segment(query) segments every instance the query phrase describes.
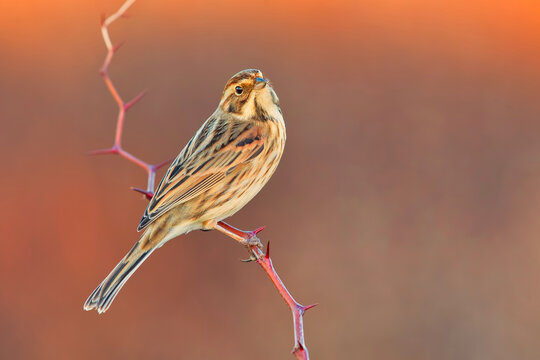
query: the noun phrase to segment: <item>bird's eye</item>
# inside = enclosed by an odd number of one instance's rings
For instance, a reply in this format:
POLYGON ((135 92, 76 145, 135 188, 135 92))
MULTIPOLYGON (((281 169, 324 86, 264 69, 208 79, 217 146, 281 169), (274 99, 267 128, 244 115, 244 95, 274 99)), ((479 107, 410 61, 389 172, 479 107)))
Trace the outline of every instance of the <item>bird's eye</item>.
POLYGON ((243 91, 243 88, 240 86, 236 86, 235 89, 235 91, 237 95, 241 95, 243 91))

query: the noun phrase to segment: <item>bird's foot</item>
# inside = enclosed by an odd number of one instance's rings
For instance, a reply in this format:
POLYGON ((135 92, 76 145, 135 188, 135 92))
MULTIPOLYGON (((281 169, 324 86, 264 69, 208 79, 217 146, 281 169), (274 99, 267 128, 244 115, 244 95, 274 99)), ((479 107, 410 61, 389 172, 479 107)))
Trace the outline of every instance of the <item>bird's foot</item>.
POLYGON ((265 228, 263 227, 260 228, 253 231, 241 231, 245 234, 244 241, 245 241, 244 246, 249 247, 256 246, 262 250, 263 246, 260 240, 257 236, 257 233, 263 230, 265 228))
POLYGON ((257 236, 256 233, 262 231, 263 227, 254 231, 245 232, 245 234, 250 238, 246 238, 244 246, 245 245, 246 246, 249 252, 250 257, 247 259, 243 259, 240 261, 245 262, 250 262, 255 261, 259 259, 259 255, 256 255, 261 252, 257 252, 252 249, 256 246, 258 249, 263 249, 263 246, 260 240, 257 236))
POLYGON ((213 227, 217 230, 236 240, 249 249, 250 253, 250 258, 244 261, 253 261, 259 259, 252 250, 253 247, 256 247, 262 250, 263 246, 257 235, 260 232, 265 228, 261 227, 255 230, 251 231, 244 231, 236 228, 221 221, 213 227))

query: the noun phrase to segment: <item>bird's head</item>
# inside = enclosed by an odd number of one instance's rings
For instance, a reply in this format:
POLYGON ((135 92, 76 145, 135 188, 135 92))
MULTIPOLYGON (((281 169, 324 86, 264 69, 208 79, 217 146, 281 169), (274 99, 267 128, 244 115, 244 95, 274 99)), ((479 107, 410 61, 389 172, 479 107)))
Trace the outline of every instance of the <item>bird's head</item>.
POLYGON ((247 69, 236 74, 227 82, 219 105, 222 111, 243 117, 261 120, 269 120, 277 113, 281 114, 279 107, 279 100, 268 80, 264 78, 262 72, 256 69, 247 69))

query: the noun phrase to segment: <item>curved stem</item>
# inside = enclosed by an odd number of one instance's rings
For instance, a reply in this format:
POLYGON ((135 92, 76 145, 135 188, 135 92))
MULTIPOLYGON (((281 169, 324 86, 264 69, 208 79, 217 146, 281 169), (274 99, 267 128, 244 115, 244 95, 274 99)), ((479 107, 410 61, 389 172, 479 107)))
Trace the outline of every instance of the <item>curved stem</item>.
MULTIPOLYGON (((265 255, 258 246, 254 245, 250 246, 249 250, 254 259, 263 269, 274 285, 278 292, 290 308, 293 318, 295 344, 292 352, 298 359, 309 360, 309 355, 308 350, 305 344, 303 324, 303 316, 305 312, 318 304, 304 306, 297 302, 288 290, 279 276, 273 265, 270 255, 270 243, 268 242, 265 255)), ((242 231, 222 221, 216 224, 215 229, 240 242, 246 242, 256 237, 258 232, 262 231, 263 227, 253 231, 242 231)))
POLYGON ((103 19, 101 25, 101 33, 107 49, 107 52, 100 72, 110 93, 118 107, 118 111, 114 141, 113 146, 109 149, 91 151, 89 155, 106 154, 115 154, 119 155, 138 166, 144 169, 147 173, 147 180, 146 193, 154 192, 156 170, 170 163, 170 161, 164 162, 154 165, 146 162, 125 150, 122 146, 123 132, 126 112, 146 95, 144 90, 127 103, 122 98, 109 75, 109 67, 115 53, 120 48, 120 44, 113 45, 110 38, 108 28, 114 21, 123 16, 128 9, 136 0, 127 0, 116 12, 108 17, 103 19))

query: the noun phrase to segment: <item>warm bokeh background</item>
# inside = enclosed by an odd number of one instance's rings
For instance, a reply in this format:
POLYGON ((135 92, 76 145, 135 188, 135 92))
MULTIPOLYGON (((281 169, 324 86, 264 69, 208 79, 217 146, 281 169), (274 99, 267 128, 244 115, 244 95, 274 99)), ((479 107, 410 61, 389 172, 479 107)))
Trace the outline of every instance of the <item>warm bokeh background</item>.
MULTIPOLYGON (((482 1, 378 0, 360 1, 140 1, 129 11, 130 19, 113 24, 112 39, 126 42, 112 63, 111 74, 126 99, 147 87, 150 94, 128 114, 125 148, 152 162, 174 156, 215 107, 227 77, 242 69, 257 66, 272 80, 281 100, 288 128, 287 149, 278 172, 258 197, 230 221, 243 229, 266 225, 263 240, 272 239, 274 264, 300 302, 321 304, 305 316, 307 340, 313 359, 540 359, 540 5, 534 0, 482 1)), ((222 234, 197 232, 172 242, 153 255, 131 279, 109 311, 103 316, 82 311, 83 301, 136 240, 136 226, 147 203, 128 188, 146 183, 143 171, 117 157, 85 157, 87 150, 109 146, 113 137, 116 108, 98 74, 105 52, 99 29, 99 14, 115 12, 121 1, 83 0, 20 1, 0 3, 0 149, 2 153, 0 239, 0 359, 287 359, 293 342, 290 313, 258 266, 239 262, 246 251, 222 234)))

